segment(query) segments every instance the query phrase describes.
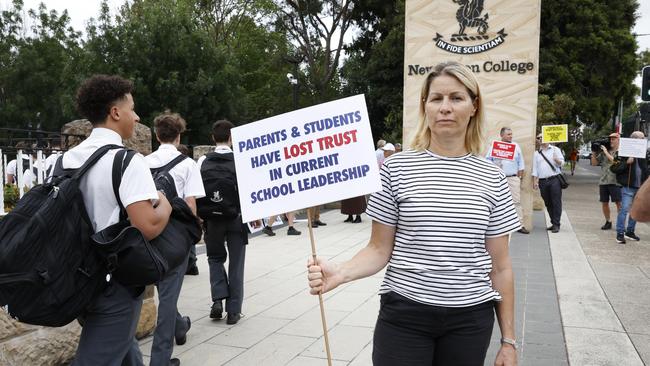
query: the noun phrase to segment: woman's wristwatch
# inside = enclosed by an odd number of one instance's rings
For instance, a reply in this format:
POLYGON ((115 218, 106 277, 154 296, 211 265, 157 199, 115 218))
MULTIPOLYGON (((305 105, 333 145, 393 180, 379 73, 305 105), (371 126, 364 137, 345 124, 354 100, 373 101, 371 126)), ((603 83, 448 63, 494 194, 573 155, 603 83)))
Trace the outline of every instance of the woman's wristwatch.
POLYGON ((516 340, 503 337, 505 338, 501 338, 500 342, 503 346, 503 344, 508 344, 512 345, 515 350, 519 349, 518 348, 517 345, 516 340))

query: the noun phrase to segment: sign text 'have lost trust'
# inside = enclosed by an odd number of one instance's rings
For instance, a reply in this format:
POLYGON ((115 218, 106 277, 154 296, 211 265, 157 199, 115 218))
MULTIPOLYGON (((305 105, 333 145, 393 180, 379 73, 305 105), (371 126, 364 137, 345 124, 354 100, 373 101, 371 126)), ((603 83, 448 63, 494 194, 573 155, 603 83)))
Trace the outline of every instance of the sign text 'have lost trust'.
POLYGON ((232 129, 233 142, 243 220, 247 221, 374 192, 380 189, 378 170, 364 97, 360 95, 284 114, 232 129))

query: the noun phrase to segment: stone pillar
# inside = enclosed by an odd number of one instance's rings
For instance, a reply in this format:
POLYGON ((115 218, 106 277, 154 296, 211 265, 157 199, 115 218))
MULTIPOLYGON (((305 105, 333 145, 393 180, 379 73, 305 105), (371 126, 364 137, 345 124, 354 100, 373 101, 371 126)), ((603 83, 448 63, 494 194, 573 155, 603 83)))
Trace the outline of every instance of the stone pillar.
POLYGON ((214 151, 214 145, 198 145, 193 147, 193 156, 194 160, 197 160, 202 156, 210 152, 214 151))
MULTIPOLYGON (((69 362, 75 355, 81 329, 77 320, 64 327, 55 328, 32 326, 17 322, 9 317, 5 310, 0 309, 0 366, 35 366, 60 365, 69 362)), ((154 298, 154 287, 149 285, 145 291, 144 300, 136 336, 142 338, 152 333, 155 327, 157 316, 157 309, 154 298)), ((124 141, 124 145, 146 155, 150 154, 152 150, 151 141, 151 130, 145 125, 137 124, 133 138, 124 141)), ((92 129, 91 123, 86 120, 77 120, 64 125, 61 132, 69 134, 88 136, 92 129)), ((79 137, 68 137, 68 148, 78 145, 85 138, 79 137)))
POLYGON ((11 319, 4 309, 0 311, 0 365, 33 366, 59 365, 67 362, 73 357, 76 350, 81 328, 76 321, 64 327, 58 328, 39 327, 23 324, 11 319))

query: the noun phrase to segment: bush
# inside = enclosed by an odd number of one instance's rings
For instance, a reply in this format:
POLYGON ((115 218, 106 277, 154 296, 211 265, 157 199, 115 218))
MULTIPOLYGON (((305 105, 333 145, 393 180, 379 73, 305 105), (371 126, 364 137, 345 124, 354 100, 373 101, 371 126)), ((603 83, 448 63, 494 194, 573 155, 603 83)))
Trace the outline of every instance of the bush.
POLYGON ((15 207, 19 199, 19 190, 17 186, 12 184, 8 184, 4 186, 4 204, 5 212, 8 212, 15 207))

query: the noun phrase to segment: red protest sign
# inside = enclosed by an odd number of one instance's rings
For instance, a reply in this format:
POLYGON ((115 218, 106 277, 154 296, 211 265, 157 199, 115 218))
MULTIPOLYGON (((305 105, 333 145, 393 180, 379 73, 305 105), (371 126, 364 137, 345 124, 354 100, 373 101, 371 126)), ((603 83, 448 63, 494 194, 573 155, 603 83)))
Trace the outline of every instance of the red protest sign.
POLYGON ((508 160, 514 160, 516 145, 514 144, 501 141, 493 141, 492 145, 491 154, 490 156, 493 158, 508 160))

